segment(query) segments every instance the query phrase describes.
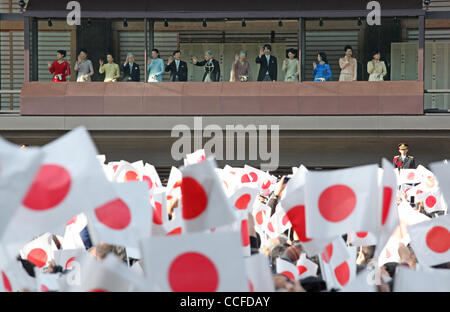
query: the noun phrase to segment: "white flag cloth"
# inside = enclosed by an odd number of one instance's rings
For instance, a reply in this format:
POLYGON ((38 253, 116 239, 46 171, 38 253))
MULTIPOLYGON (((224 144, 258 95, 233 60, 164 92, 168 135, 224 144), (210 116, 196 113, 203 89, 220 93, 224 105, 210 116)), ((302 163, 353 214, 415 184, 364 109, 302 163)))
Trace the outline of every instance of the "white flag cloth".
POLYGON ((65 270, 67 270, 71 269, 74 263, 74 261, 78 261, 86 252, 85 250, 81 249, 76 249, 68 250, 70 249, 66 250, 54 250, 53 254, 54 258, 56 264, 60 266, 65 270))
POLYGON ((250 292, 275 292, 273 278, 270 270, 268 258, 262 254, 256 254, 252 256, 245 258, 245 264, 246 270, 249 286, 250 292))
POLYGON ((182 218, 185 225, 184 229, 188 232, 201 232, 216 227, 233 223, 237 220, 233 211, 232 205, 229 199, 226 195, 219 179, 215 171, 215 160, 209 157, 207 160, 200 163, 181 168, 182 176, 181 193, 182 191, 182 218))
POLYGON ((0 197, 1 201, 0 224, 0 239, 8 223, 13 216, 31 184, 38 169, 44 155, 40 149, 36 148, 21 149, 17 146, 10 143, 4 140, 0 136, 0 197))
POLYGON ((153 191, 162 188, 162 184, 160 180, 160 178, 154 166, 147 163, 146 163, 143 169, 142 176, 142 181, 143 181, 147 182, 149 190, 153 191))
POLYGON ((439 184, 435 176, 432 172, 421 165, 419 165, 416 170, 420 177, 421 181, 421 187, 424 191, 429 192, 434 192, 438 190, 439 188, 439 184))
POLYGON ((278 274, 282 274, 289 278, 290 280, 295 281, 299 279, 299 272, 296 266, 292 263, 287 261, 280 258, 276 258, 276 271, 278 274))
POLYGON ((366 269, 357 274, 357 275, 355 279, 340 291, 345 292, 377 292, 377 287, 373 278, 372 275, 376 274, 375 273, 366 269))
POLYGON ((378 231, 373 232, 376 236, 377 244, 375 252, 375 258, 377 258, 388 241, 392 234, 399 224, 399 220, 397 210, 396 198, 397 178, 394 167, 390 162, 383 158, 382 161, 382 167, 383 167, 381 183, 379 193, 379 199, 378 214, 377 218, 378 222, 378 231))
POLYGON ((52 274, 44 273, 40 271, 35 269, 36 290, 39 292, 60 291, 60 285, 61 285, 59 280, 65 277, 58 275, 60 274, 52 274))
POLYGON ((420 183, 421 181, 421 177, 419 173, 418 173, 416 169, 400 169, 399 176, 399 183, 400 185, 405 184, 413 184, 420 183))
POLYGON ((450 215, 447 214, 443 216, 409 226, 408 231, 411 241, 411 245, 418 260, 421 265, 430 266, 441 264, 448 262, 450 262, 450 215))
POLYGON ((127 182, 131 182, 142 181, 142 172, 138 172, 140 171, 134 166, 128 162, 121 160, 117 168, 113 177, 113 181, 116 182, 122 183, 127 182))
POLYGON ((63 283, 61 286, 61 290, 67 292, 125 292, 138 291, 142 284, 140 276, 124 264, 115 256, 110 254, 102 261, 97 260, 89 254, 85 253, 79 260, 79 265, 80 269, 74 268, 70 275, 77 275, 75 280, 70 283, 63 283))
POLYGON ((34 236, 47 231, 60 234, 63 230, 65 222, 74 216, 84 211, 88 211, 100 206, 117 197, 112 186, 105 176, 101 166, 96 157, 97 151, 86 129, 82 127, 76 129, 43 147, 44 157, 43 162, 21 205, 12 219, 4 236, 3 241, 10 253, 14 253, 18 243, 30 240, 34 236))
POLYGON ((402 266, 398 266, 394 279, 394 292, 450 292, 450 270, 446 269, 428 269, 427 271, 419 270, 415 270, 402 266))
POLYGON ((369 232, 349 232, 347 236, 347 242, 351 244, 353 246, 374 246, 377 244, 377 240, 375 235, 369 232))
POLYGON ((322 274, 323 278, 326 282, 328 290, 333 289, 341 289, 349 284, 353 281, 356 276, 356 247, 345 247, 347 251, 343 251, 341 247, 338 253, 337 246, 341 246, 341 244, 335 244, 332 250, 329 248, 325 252, 319 259, 322 274), (346 252, 348 256, 347 260, 340 261, 344 256, 346 252))
POLYGON ((369 165, 367 166, 338 170, 327 172, 308 172, 306 175, 305 192, 306 216, 306 235, 315 238, 329 238, 335 236, 344 234, 351 231, 377 231, 377 216, 378 196, 377 177, 378 165, 369 165))
POLYGON ((184 159, 184 166, 186 166, 202 162, 206 160, 206 154, 204 149, 200 149, 191 154, 187 154, 185 158, 184 159))
POLYGON ((52 234, 46 233, 32 241, 28 243, 20 250, 20 254, 21 258, 27 260, 35 265, 39 268, 43 268, 53 260, 53 253, 57 248, 52 238, 52 234))
POLYGON ((249 286, 245 272, 245 266, 242 253, 239 233, 214 232, 216 233, 199 233, 173 236, 169 237, 153 237, 141 241, 141 253, 143 257, 144 271, 148 279, 154 283, 156 291, 193 292, 232 292, 249 291, 249 286))
POLYGON ((299 278, 302 279, 312 276, 316 276, 318 268, 318 265, 312 261, 307 258, 305 253, 302 253, 296 265, 298 270, 299 278))
POLYGON ((128 246, 137 248, 139 240, 150 236, 151 228, 152 211, 150 206, 147 183, 143 182, 115 183, 111 182, 118 196, 114 199, 95 209, 89 212, 89 231, 93 244, 97 244, 101 242, 122 246, 128 246))
POLYGON ((35 281, 24 269, 21 263, 14 259, 8 258, 6 253, 4 253, 2 248, 0 245, 0 292, 16 292, 25 290, 31 291, 35 291, 36 285, 35 281))

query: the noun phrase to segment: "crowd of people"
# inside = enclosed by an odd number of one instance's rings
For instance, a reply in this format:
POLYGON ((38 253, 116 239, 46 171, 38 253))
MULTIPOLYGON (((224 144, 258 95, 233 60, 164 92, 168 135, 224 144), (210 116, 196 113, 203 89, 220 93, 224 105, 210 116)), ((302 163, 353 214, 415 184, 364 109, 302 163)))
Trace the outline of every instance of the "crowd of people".
MULTIPOLYGON (((450 258, 436 265, 430 266, 420 263, 410 242, 404 239, 409 235, 398 237, 393 227, 387 234, 392 236, 387 245, 379 246, 365 234, 349 232, 337 238, 319 252, 312 252, 308 245, 312 239, 306 237, 304 216, 284 211, 286 198, 292 195, 303 174, 308 170, 304 167, 293 168, 293 174, 277 177, 249 166, 241 168, 227 166, 222 169, 216 168, 218 181, 222 181, 223 190, 231 200, 243 189, 250 187, 256 195, 253 202, 248 194, 240 197, 234 204, 242 217, 246 228, 238 226, 244 247, 248 239, 248 252, 245 256, 263 255, 267 260, 267 271, 271 271, 272 283, 264 288, 284 292, 314 292, 347 290, 356 291, 354 284, 356 277, 333 284, 329 274, 325 272, 333 254, 339 255, 337 247, 340 243, 357 252, 347 260, 355 267, 355 275, 360 276, 377 266, 381 277, 378 283, 372 285, 372 291, 387 292, 393 291, 399 265, 415 271, 441 269, 450 269, 450 258), (298 224, 303 217, 303 230, 299 231, 298 224), (390 253, 398 253, 398 258, 384 255, 390 253), (316 268, 310 272, 308 265, 316 268), (289 271, 290 265, 296 272, 289 271)), ((207 161, 205 151, 201 150, 186 156, 185 167, 179 169, 173 167, 169 178, 162 183, 153 166, 140 162, 130 163, 125 161, 105 163, 105 156, 98 156, 104 173, 109 181, 119 183, 144 181, 148 183, 151 204, 153 208, 153 223, 161 227, 158 236, 177 235, 183 236, 184 229, 180 222, 181 214, 184 220, 191 219, 196 216, 187 217, 187 201, 183 197, 189 194, 185 192, 195 192, 195 207, 203 205, 198 186, 187 185, 184 178, 180 180, 187 173, 182 169, 207 161), (163 194, 161 200, 165 202, 157 208, 156 201, 158 195, 163 194)), ((408 145, 402 142, 398 147, 400 155, 393 158, 392 170, 395 166, 398 174, 398 183, 394 184, 397 191, 394 195, 396 205, 429 220, 440 218, 447 215, 447 208, 443 201, 430 211, 428 200, 418 195, 422 193, 433 194, 439 191, 436 178, 430 171, 421 166, 416 169, 414 157, 407 155, 408 145), (410 183, 404 181, 402 175, 408 173, 407 179, 411 178, 411 172, 420 179, 410 183)), ((74 248, 67 235, 67 228, 76 223, 82 224, 75 233, 75 240, 82 242, 77 246, 101 262, 111 254, 118 258, 135 272, 144 275, 145 265, 139 257, 128 253, 128 247, 101 242, 94 245, 91 238, 93 226, 81 221, 75 218, 67 223, 65 237, 52 234, 50 243, 56 251, 74 248)), ((25 253, 23 249, 17 259, 29 276, 33 278, 42 274, 53 274, 61 278, 72 271, 69 265, 55 262, 55 259, 41 263, 37 259, 25 253)), ((416 223, 399 214, 399 228, 416 223)), ((189 273, 185 278, 191 278, 188 283, 194 283, 196 277, 189 273)), ((3 278, 4 288, 10 285, 3 278)), ((215 232, 217 228, 212 228, 206 232, 215 232)), ((33 291, 34 289, 25 288, 21 291, 33 291)), ((369 233, 373 238, 377 233, 369 233)), ((364 286, 360 291, 368 291, 364 286)), ((209 184, 216 180, 209 179, 209 184)), ((448 239, 441 235, 442 240, 448 239)))
MULTIPOLYGON (((169 71, 171 82, 188 81, 188 67, 186 62, 181 60, 181 50, 174 51, 165 64, 158 49, 153 49, 147 61, 147 73, 146 82, 162 82, 164 73, 169 71)), ((99 59, 99 73, 105 75, 104 82, 129 81, 140 82, 140 67, 135 61, 135 56, 129 52, 124 63, 120 66, 114 62, 114 57, 110 53, 106 55, 106 64, 103 59, 99 59)), ((272 48, 270 44, 266 44, 261 48, 255 62, 260 65, 256 81, 279 81, 277 56, 272 55, 272 48)), ((191 60, 192 64, 204 68, 203 82, 218 82, 221 78, 221 71, 219 62, 215 58, 213 51, 209 50, 204 53, 204 59, 200 60, 194 56, 191 60)), ((248 53, 245 49, 234 55, 235 57, 230 74, 230 82, 247 82, 253 79, 249 63, 247 59, 248 53)), ((358 63, 353 56, 353 50, 351 46, 344 46, 345 56, 339 59, 340 74, 339 81, 357 81, 358 63)), ((298 82, 300 77, 300 67, 297 52, 293 49, 288 49, 287 58, 283 61, 281 69, 284 74, 284 82, 298 82)), ((76 82, 89 82, 94 74, 93 63, 88 58, 86 49, 81 49, 73 69, 77 75, 76 82)), ((48 62, 49 71, 53 74, 53 82, 64 82, 71 73, 70 64, 64 60, 67 51, 57 50, 57 59, 52 63, 48 62)), ((333 75, 325 52, 319 52, 313 66, 314 81, 324 82, 332 80, 333 75)), ((367 63, 367 71, 369 75, 369 81, 383 81, 387 73, 386 65, 381 59, 380 51, 373 51, 372 60, 367 63)))

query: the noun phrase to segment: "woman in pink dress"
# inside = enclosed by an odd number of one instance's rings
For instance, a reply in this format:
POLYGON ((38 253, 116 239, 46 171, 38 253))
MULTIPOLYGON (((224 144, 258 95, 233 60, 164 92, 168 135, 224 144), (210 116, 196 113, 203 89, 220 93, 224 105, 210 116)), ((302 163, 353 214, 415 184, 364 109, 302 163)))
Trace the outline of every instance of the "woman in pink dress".
POLYGON ((357 63, 356 59, 352 57, 353 52, 351 46, 346 46, 345 49, 345 57, 341 58, 340 57, 339 63, 341 70, 339 81, 356 81, 357 79, 357 63))
POLYGON ((49 70, 53 75, 53 82, 64 82, 66 81, 66 77, 70 75, 70 66, 68 62, 64 60, 64 59, 66 55, 66 51, 64 50, 58 50, 57 53, 57 60, 52 63, 48 62, 48 66, 49 70))

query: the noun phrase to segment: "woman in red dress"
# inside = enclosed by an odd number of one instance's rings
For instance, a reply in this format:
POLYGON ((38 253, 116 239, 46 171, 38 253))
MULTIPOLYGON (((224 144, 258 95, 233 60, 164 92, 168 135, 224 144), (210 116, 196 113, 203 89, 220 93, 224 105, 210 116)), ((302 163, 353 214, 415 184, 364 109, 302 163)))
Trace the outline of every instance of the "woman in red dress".
POLYGON ((68 62, 64 60, 64 59, 66 55, 66 51, 64 50, 58 50, 57 53, 57 60, 52 63, 48 62, 49 71, 53 74, 53 82, 64 82, 66 81, 66 77, 70 75, 70 66, 68 62))

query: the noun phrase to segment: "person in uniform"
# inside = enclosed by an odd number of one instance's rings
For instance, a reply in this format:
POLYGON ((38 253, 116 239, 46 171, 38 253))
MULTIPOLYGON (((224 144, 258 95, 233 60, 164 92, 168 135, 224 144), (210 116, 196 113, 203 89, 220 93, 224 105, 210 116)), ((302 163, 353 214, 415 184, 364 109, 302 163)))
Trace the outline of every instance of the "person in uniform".
POLYGON ((407 155, 408 151, 408 145, 404 143, 402 143, 398 145, 398 150, 399 148, 400 155, 395 156, 393 160, 393 164, 396 168, 401 169, 414 169, 416 168, 415 164, 415 160, 413 156, 409 156, 407 155))

